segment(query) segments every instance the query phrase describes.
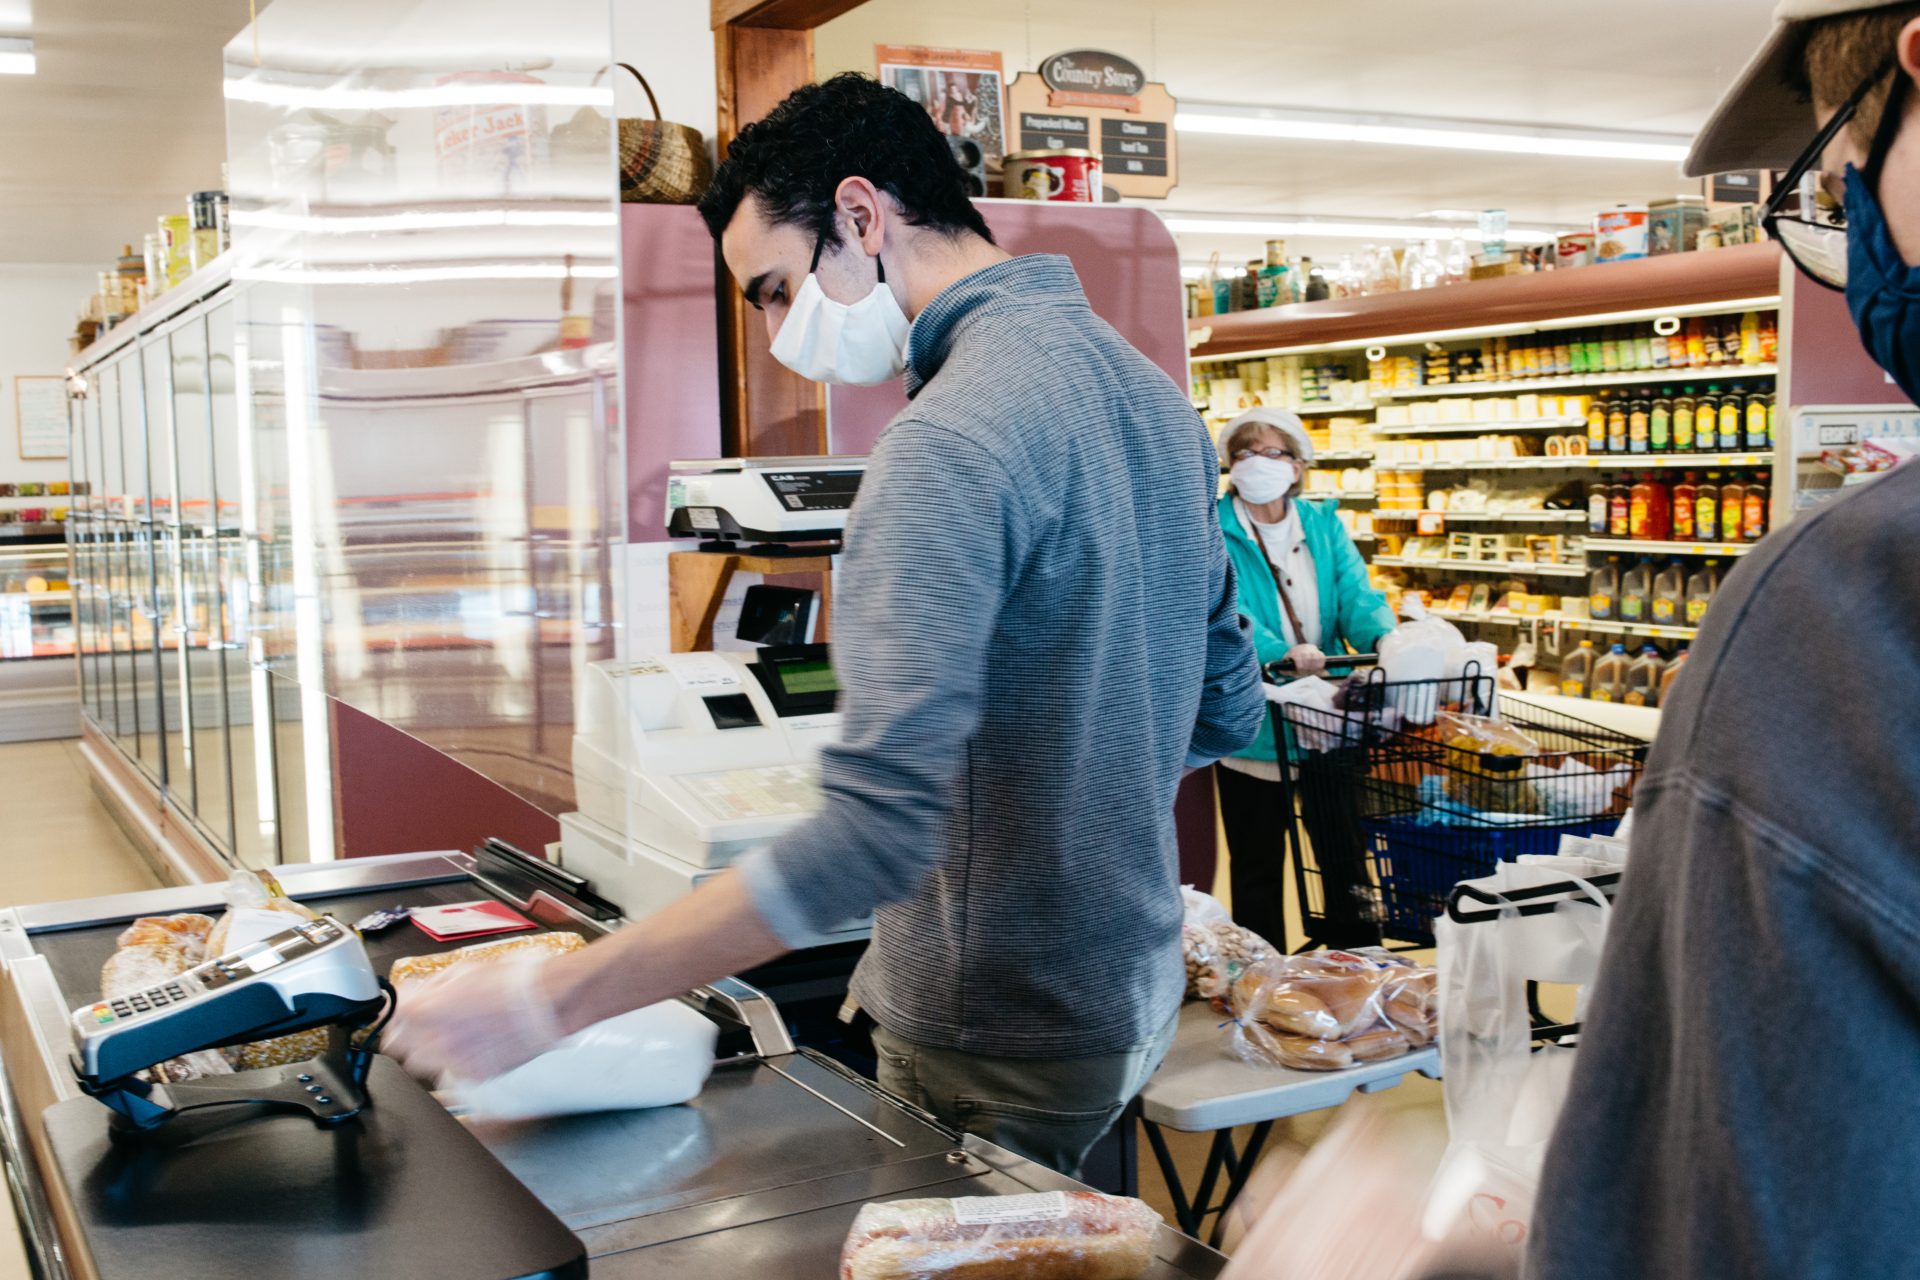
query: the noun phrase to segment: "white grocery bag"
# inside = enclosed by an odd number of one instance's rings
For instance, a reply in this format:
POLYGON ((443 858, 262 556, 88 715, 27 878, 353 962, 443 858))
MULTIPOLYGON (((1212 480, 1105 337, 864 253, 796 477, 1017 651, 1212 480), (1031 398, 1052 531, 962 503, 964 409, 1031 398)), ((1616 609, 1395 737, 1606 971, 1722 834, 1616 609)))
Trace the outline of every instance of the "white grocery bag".
POLYGON ((1523 1254, 1545 1151, 1567 1091, 1574 1050, 1553 1045, 1533 1052, 1526 981, 1586 985, 1596 973, 1612 904, 1580 873, 1595 874, 1591 860, 1551 857, 1501 865, 1492 876, 1466 883, 1494 893, 1571 881, 1580 891, 1581 902, 1560 902, 1552 913, 1523 917, 1512 905, 1501 907, 1499 919, 1463 924, 1443 915, 1437 922, 1440 1043, 1449 1144, 1426 1207, 1425 1235, 1508 1251, 1515 1261, 1523 1254))
POLYGON ((588 1112, 673 1106, 698 1096, 711 1070, 718 1031, 716 1024, 679 1000, 669 1000, 619 1015, 583 1029, 523 1065, 485 1082, 452 1082, 447 1089, 455 1106, 477 1120, 511 1121, 588 1112))

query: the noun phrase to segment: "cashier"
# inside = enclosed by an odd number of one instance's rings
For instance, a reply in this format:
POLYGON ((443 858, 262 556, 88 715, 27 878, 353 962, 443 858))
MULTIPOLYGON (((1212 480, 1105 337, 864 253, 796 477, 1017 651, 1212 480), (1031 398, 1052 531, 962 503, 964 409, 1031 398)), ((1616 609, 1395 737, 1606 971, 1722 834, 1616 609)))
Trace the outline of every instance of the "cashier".
MULTIPOLYGON (((1296 415, 1281 409, 1255 408, 1234 419, 1220 434, 1220 459, 1229 476, 1229 491, 1218 500, 1217 511, 1239 586, 1239 608, 1250 623, 1258 657, 1262 664, 1288 658, 1299 675, 1314 675, 1324 670, 1326 653, 1371 652, 1396 623, 1382 593, 1370 586, 1366 567, 1332 504, 1301 499, 1306 472, 1314 457, 1312 440, 1296 415)), ((1284 944, 1285 866, 1276 818, 1286 801, 1273 729, 1269 723, 1254 743, 1220 762, 1215 771, 1222 821, 1229 851, 1232 899, 1236 921, 1277 945, 1284 944)), ((1322 940, 1343 946, 1379 942, 1377 928, 1366 921, 1362 903, 1352 894, 1328 893, 1323 904, 1322 940)), ((1305 813, 1321 865, 1323 890, 1364 884, 1366 878, 1351 863, 1351 841, 1318 829, 1320 813, 1305 813)))
POLYGON ((749 304, 764 312, 773 356, 813 381, 872 384, 903 376, 910 401, 877 442, 848 523, 834 610, 844 738, 821 754, 822 808, 771 847, 612 938, 551 962, 460 971, 400 1007, 390 1045, 416 1074, 485 1077, 534 1056, 560 1035, 770 960, 815 931, 873 910, 873 940, 853 980, 853 997, 874 1020, 882 1085, 954 1126, 1071 1173, 1167 1052, 1184 986, 1173 799, 1183 774, 1247 746, 1263 722, 1264 702, 1213 503, 1218 459, 1183 390, 1091 311, 1070 261, 1056 255, 1011 256, 996 246, 945 140, 921 106, 864 76, 846 75, 800 90, 738 135, 700 208, 749 304))

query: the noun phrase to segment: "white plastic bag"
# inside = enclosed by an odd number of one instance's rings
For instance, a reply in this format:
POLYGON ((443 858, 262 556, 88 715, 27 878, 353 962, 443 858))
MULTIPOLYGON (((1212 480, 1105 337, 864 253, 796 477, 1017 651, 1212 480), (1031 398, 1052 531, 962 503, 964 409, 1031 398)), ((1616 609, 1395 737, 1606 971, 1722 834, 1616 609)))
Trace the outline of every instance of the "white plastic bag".
POLYGON ((446 1087, 453 1105, 480 1120, 510 1121, 589 1112, 661 1107, 683 1103, 698 1095, 712 1067, 718 1027, 711 1021, 679 1000, 669 1000, 611 1018, 582 1030, 522 1066, 479 1084, 454 1080, 446 1087))
POLYGON ((1462 924, 1442 915, 1435 927, 1439 964, 1439 1037, 1450 1142, 1428 1203, 1425 1230, 1433 1239, 1452 1238, 1510 1251, 1515 1261, 1523 1253, 1545 1150, 1566 1093, 1573 1051, 1553 1046, 1534 1053, 1525 982, 1587 982, 1596 970, 1612 905, 1597 888, 1551 857, 1528 864, 1502 864, 1493 875, 1470 883, 1493 892, 1570 879, 1584 891, 1582 904, 1562 903, 1553 913, 1528 917, 1506 905, 1497 920, 1462 924))
POLYGON ((1340 687, 1318 677, 1308 677, 1277 684, 1265 684, 1263 690, 1268 701, 1283 709, 1280 713, 1292 730, 1294 742, 1301 750, 1318 753, 1331 750, 1341 745, 1349 730, 1346 714, 1337 708, 1336 699, 1340 687))
MULTIPOLYGON (((1463 634, 1450 621, 1431 615, 1417 598, 1408 597, 1402 608, 1405 621, 1377 643, 1378 663, 1387 683, 1394 685, 1441 680, 1448 675, 1450 658, 1467 647, 1463 634)), ((1388 704, 1403 714, 1410 723, 1431 724, 1438 708, 1438 699, 1428 690, 1392 689, 1388 704)))

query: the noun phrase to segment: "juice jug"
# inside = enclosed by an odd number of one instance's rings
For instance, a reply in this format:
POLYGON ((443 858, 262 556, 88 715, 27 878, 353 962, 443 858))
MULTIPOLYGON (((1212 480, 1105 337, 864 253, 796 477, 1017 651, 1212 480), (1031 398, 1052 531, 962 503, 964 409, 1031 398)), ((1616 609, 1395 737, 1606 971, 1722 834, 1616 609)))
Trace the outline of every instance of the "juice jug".
POLYGON ((1667 705, 1673 684, 1688 660, 1688 650, 1684 645, 1667 664, 1661 675, 1658 692, 1660 705, 1667 705))
POLYGON ((1633 537, 1656 541, 1669 541, 1672 533, 1671 491, 1667 482, 1651 472, 1641 477, 1632 492, 1630 502, 1630 527, 1635 510, 1641 514, 1639 532, 1631 533, 1633 537))
POLYGON ((1705 481, 1697 486, 1695 501, 1695 540, 1709 542, 1719 541, 1720 486, 1718 472, 1709 472, 1705 481))
POLYGON ((1709 385, 1706 394, 1698 399, 1694 421, 1694 446, 1696 452, 1717 452, 1719 448, 1717 423, 1720 400, 1720 393, 1718 385, 1709 385))
POLYGON ((1685 624, 1692 627, 1700 626, 1706 614, 1712 598, 1717 592, 1720 580, 1717 561, 1710 560, 1688 579, 1685 624))
POLYGON ((1627 657, 1624 644, 1614 644, 1608 652, 1594 663, 1587 696, 1594 701, 1619 702, 1624 698, 1627 673, 1632 661, 1627 657))
POLYGON ((1651 621, 1658 626, 1680 626, 1685 615, 1686 587, 1686 574, 1680 561, 1675 559, 1655 579, 1650 611, 1651 621))
POLYGON ((1645 623, 1650 618, 1654 579, 1654 573, 1649 559, 1643 556, 1638 564, 1625 575, 1621 583, 1618 606, 1620 620, 1633 623, 1645 623))
POLYGON ((1730 543, 1743 541, 1745 485, 1737 473, 1721 488, 1721 509, 1720 532, 1721 540, 1730 543))
POLYGON ((1594 571, 1590 578, 1589 589, 1589 612, 1591 617, 1598 620, 1612 620, 1616 615, 1621 589, 1621 579, 1618 556, 1609 556, 1607 564, 1594 571))
POLYGON ((1672 538, 1677 541, 1692 541, 1696 535, 1695 525, 1697 490, 1697 473, 1688 470, 1680 483, 1674 486, 1672 497, 1673 516, 1672 525, 1672 538))
POLYGON ((1604 482, 1594 482, 1589 486, 1588 501, 1588 533, 1593 536, 1604 537, 1608 535, 1610 524, 1610 499, 1609 486, 1604 482))
POLYGON ((1607 423, 1611 397, 1609 392, 1602 391, 1591 400, 1586 413, 1588 449, 1590 454, 1599 454, 1607 451, 1607 423))
POLYGON ((1582 640, 1575 651, 1567 656, 1561 666, 1559 690, 1567 697, 1584 698, 1587 694, 1596 657, 1592 640, 1582 640))
POLYGON ((1666 665, 1655 646, 1648 644, 1643 649, 1640 656, 1631 663, 1626 674, 1623 700, 1627 705, 1644 706, 1658 706, 1660 681, 1666 665))
POLYGON ((1756 481, 1746 485, 1743 514, 1742 537, 1744 541, 1757 541, 1767 532, 1770 508, 1768 488, 1763 483, 1756 481))
POLYGON ((1672 414, 1672 449, 1676 452, 1691 452, 1695 444, 1696 400, 1693 387, 1686 387, 1680 396, 1673 401, 1672 414))

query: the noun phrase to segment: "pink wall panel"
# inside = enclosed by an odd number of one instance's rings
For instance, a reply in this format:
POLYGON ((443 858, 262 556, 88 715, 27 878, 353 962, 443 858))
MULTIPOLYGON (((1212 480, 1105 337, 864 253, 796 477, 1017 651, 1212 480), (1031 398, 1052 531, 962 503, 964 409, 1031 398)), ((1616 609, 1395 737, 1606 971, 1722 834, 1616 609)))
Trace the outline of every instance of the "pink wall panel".
MULTIPOLYGON (((1057 253, 1071 258, 1093 309, 1182 386, 1186 385, 1187 334, 1177 247, 1159 217, 1145 208, 1074 205, 1014 200, 977 202, 1001 247, 1014 254, 1057 253)), ((830 387, 829 392, 829 439, 834 453, 867 454, 890 418, 907 403, 900 383, 891 382, 875 387, 830 387)))
POLYGON ((1827 405, 1905 404, 1907 399, 1862 347, 1843 294, 1798 276, 1790 262, 1783 262, 1784 348, 1787 352, 1788 372, 1783 382, 1788 407, 1827 405))
POLYGON ((694 207, 625 204, 621 205, 621 264, 624 358, 622 380, 626 404, 629 537, 636 541, 662 541, 668 464, 675 459, 717 457, 720 451, 720 385, 715 274, 717 266, 713 241, 694 207))

